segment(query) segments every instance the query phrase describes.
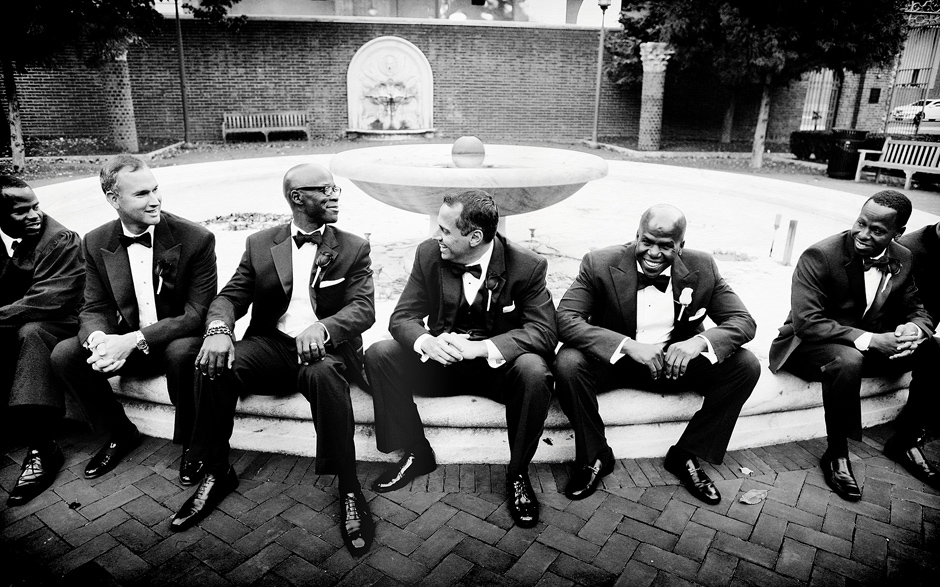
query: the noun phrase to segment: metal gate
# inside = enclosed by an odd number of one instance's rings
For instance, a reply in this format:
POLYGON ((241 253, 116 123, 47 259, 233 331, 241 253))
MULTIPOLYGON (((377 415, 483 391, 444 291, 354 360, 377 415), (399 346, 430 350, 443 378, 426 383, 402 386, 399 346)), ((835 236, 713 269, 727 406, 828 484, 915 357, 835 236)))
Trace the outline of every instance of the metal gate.
POLYGON ((940 134, 940 92, 932 91, 936 84, 940 51, 940 0, 929 0, 922 2, 912 2, 907 13, 911 29, 901 54, 896 61, 893 73, 893 82, 885 116, 884 133, 909 134, 940 134))
POLYGON ((807 92, 803 107, 800 130, 825 130, 832 127, 835 109, 839 94, 839 81, 832 70, 826 69, 808 74, 806 78, 807 84, 807 92))

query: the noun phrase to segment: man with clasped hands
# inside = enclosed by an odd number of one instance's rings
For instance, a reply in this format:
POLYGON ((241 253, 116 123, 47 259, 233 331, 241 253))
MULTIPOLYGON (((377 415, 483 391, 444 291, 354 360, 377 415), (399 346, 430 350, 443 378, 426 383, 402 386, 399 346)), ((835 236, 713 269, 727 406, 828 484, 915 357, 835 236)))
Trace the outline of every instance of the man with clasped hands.
POLYGON ((701 468, 697 458, 721 464, 740 411, 758 381, 761 367, 753 353, 740 347, 753 338, 757 326, 742 302, 720 275, 714 259, 709 254, 684 248, 686 220, 681 211, 669 205, 656 205, 642 215, 634 243, 612 246, 586 254, 577 277, 558 305, 558 336, 564 344, 555 361, 558 398, 575 431, 576 469, 564 493, 572 500, 584 499, 595 491, 602 477, 613 471, 614 455, 606 439, 597 401, 597 392, 625 385, 666 393, 693 389, 705 397, 703 405, 690 421, 678 442, 667 451, 664 467, 677 476, 694 496, 710 505, 720 502, 719 490, 701 468), (706 330, 702 324, 707 315, 716 325, 706 330))
POLYGON ((205 340, 196 359, 196 420, 191 446, 191 458, 204 462, 207 473, 199 488, 183 505, 171 523, 172 531, 186 530, 203 518, 239 483, 228 457, 237 399, 245 394, 288 395, 298 391, 309 401, 316 431, 316 474, 337 475, 342 517, 341 532, 349 552, 358 556, 370 550, 374 525, 356 475, 353 412, 348 381, 361 381, 362 334, 374 323, 374 292, 369 243, 364 239, 331 226, 338 219, 340 190, 329 171, 316 164, 301 164, 290 169, 283 178, 283 193, 292 211, 293 221, 249 235, 243 257, 233 277, 212 302, 208 312, 205 340), (251 321, 243 339, 235 343, 233 333, 235 321, 246 314, 251 305, 251 321))

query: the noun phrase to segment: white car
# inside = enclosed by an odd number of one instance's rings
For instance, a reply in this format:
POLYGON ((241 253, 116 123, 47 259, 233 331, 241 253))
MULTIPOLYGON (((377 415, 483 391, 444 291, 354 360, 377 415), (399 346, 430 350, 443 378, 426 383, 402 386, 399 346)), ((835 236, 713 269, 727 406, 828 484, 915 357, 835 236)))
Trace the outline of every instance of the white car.
POLYGON ((923 112, 922 121, 940 119, 940 99, 928 99, 926 100, 919 100, 907 105, 899 106, 894 109, 892 116, 895 121, 913 121, 918 114, 923 112))

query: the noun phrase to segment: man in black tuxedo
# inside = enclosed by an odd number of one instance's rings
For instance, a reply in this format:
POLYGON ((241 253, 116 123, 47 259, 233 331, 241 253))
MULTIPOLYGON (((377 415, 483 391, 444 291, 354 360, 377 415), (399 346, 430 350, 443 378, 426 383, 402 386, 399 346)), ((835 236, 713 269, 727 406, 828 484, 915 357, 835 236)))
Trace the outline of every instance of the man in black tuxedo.
POLYGON ((201 343, 199 335, 206 310, 218 287, 214 235, 202 226, 161 210, 162 198, 156 178, 143 161, 131 155, 117 155, 101 167, 100 182, 108 203, 117 211, 118 218, 87 233, 83 241, 86 275, 79 334, 58 344, 52 354, 52 366, 76 398, 83 403, 92 420, 102 419, 111 433, 110 441, 89 461, 84 472, 86 478, 97 478, 112 470, 120 460, 140 443, 140 434, 113 393, 108 379, 116 375, 153 376, 165 372, 170 399, 176 407, 174 442, 185 445, 179 479, 185 486, 195 483, 201 473, 184 456, 191 429, 194 409, 192 386, 194 359, 201 343))
POLYGON ((0 235, 4 243, 0 250, 0 345, 4 350, 0 359, 0 405, 10 407, 10 414, 4 414, 26 442, 27 451, 18 480, 6 503, 11 506, 25 504, 51 485, 64 461, 63 455, 53 438, 66 411, 64 389, 52 372, 49 357, 58 341, 75 335, 78 329, 78 311, 81 303, 84 277, 80 238, 41 210, 36 196, 26 182, 3 174, 0 178, 0 235))
POLYGON ((861 499, 861 491, 855 479, 849 459, 847 438, 862 440, 860 389, 863 375, 895 375, 914 369, 907 406, 894 437, 885 445, 885 453, 932 486, 940 488, 940 475, 924 458, 920 446, 924 425, 938 413, 935 370, 940 358, 940 348, 930 340, 933 333, 930 317, 920 302, 912 271, 912 253, 894 240, 903 233, 912 210, 909 200, 900 192, 884 190, 867 199, 851 229, 814 244, 802 253, 792 276, 791 310, 770 350, 770 367, 773 372, 781 368, 805 379, 821 381, 828 447, 820 462, 828 485, 841 497, 852 502, 861 499))
POLYGON ((197 357, 197 412, 191 447, 192 458, 205 462, 208 473, 198 489, 176 514, 170 529, 183 531, 205 517, 239 482, 229 462, 229 445, 238 397, 249 394, 280 395, 299 392, 309 400, 316 430, 316 474, 337 475, 343 518, 341 532, 349 552, 358 556, 368 551, 373 537, 372 520, 356 474, 353 413, 348 381, 362 382, 362 335, 374 322, 374 293, 369 244, 365 239, 330 226, 338 220, 340 188, 335 185, 331 172, 319 165, 305 164, 292 167, 283 178, 283 193, 292 211, 292 222, 258 232, 248 237, 245 252, 233 277, 213 301, 208 312, 205 341, 197 357), (251 306, 251 321, 243 339, 235 343, 232 333, 236 322, 251 306))
POLYGON ((612 246, 586 254, 577 277, 558 305, 558 336, 564 344, 555 361, 558 398, 575 431, 576 469, 564 493, 571 499, 582 499, 594 493, 601 478, 612 471, 615 457, 604 436, 604 425, 597 402, 597 392, 626 385, 663 393, 694 390, 704 396, 703 406, 690 421, 678 442, 667 451, 664 468, 676 475, 694 496, 711 505, 720 502, 720 493, 696 460, 700 457, 712 463, 722 463, 737 417, 760 377, 760 366, 754 354, 740 347, 753 338, 757 326, 742 302, 720 275, 714 259, 709 254, 684 248, 686 220, 682 212, 672 206, 657 205, 643 213, 634 243, 612 246), (716 325, 705 330, 702 323, 707 315, 716 325))
POLYGON ((399 463, 376 480, 372 488, 381 493, 404 487, 415 477, 435 470, 436 462, 412 394, 458 395, 462 394, 485 395, 506 405, 510 452, 507 480, 510 513, 520 527, 533 527, 538 521, 538 503, 526 472, 537 448, 551 398, 552 378, 548 364, 557 343, 552 300, 546 286, 546 260, 497 234, 498 208, 489 193, 473 190, 445 198, 438 216, 439 227, 432 238, 418 245, 412 271, 391 318, 389 328, 393 339, 372 344, 366 354, 366 371, 373 390, 377 445, 382 452, 405 451, 399 463))

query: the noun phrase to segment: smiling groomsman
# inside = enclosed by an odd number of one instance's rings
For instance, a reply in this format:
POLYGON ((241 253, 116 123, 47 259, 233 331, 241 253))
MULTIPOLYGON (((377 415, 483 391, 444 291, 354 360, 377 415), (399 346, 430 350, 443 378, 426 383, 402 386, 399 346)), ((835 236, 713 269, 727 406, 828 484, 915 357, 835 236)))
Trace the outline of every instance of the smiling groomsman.
MULTIPOLYGON (((79 336, 58 343, 51 357, 54 369, 75 396, 81 401, 93 421, 103 420, 112 437, 93 457, 84 470, 85 478, 97 478, 112 470, 141 441, 140 434, 113 393, 108 379, 117 375, 154 376, 165 372, 170 399, 176 407, 174 442, 188 446, 194 414, 193 385, 194 360, 202 341, 202 325, 209 305, 217 290, 217 273, 214 234, 199 225, 162 210, 162 196, 155 176, 143 161, 131 155, 117 155, 100 170, 100 183, 107 201, 116 211, 119 218, 87 233, 82 243, 86 266, 85 303, 80 315, 79 336)), ((185 452, 179 478, 185 486, 197 482, 201 473, 199 464, 186 461, 185 452)))

